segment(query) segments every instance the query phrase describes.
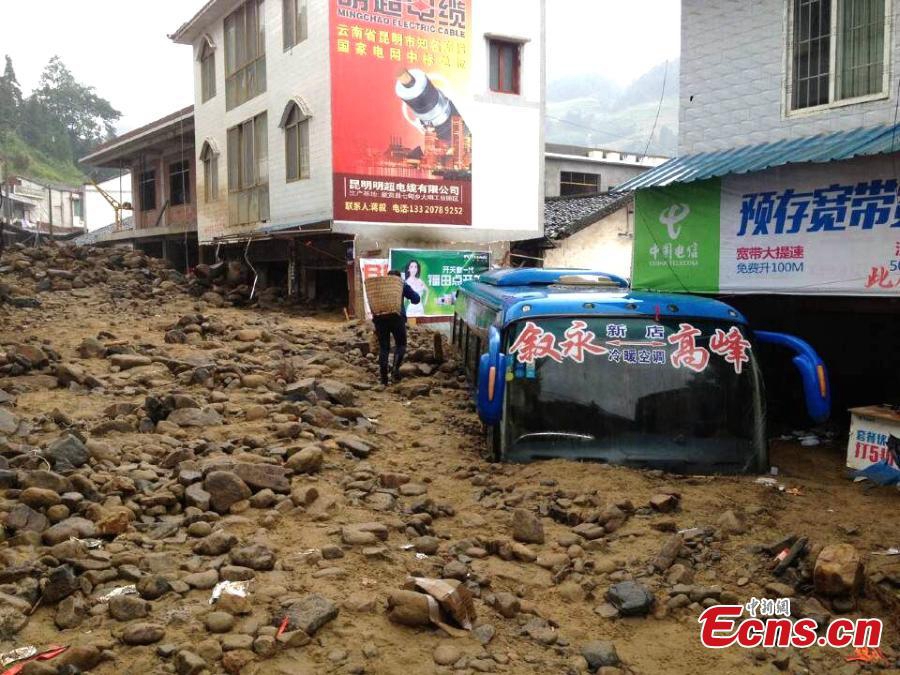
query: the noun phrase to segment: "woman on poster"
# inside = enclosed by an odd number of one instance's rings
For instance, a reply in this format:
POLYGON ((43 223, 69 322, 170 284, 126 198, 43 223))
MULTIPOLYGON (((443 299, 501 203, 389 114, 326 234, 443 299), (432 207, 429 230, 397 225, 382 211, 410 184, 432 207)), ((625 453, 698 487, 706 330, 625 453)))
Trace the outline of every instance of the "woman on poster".
POLYGON ((407 308, 407 317, 423 317, 426 315, 425 311, 426 301, 429 290, 421 278, 421 266, 418 260, 409 260, 405 268, 403 276, 404 281, 420 298, 420 302, 416 304, 410 304, 407 308))

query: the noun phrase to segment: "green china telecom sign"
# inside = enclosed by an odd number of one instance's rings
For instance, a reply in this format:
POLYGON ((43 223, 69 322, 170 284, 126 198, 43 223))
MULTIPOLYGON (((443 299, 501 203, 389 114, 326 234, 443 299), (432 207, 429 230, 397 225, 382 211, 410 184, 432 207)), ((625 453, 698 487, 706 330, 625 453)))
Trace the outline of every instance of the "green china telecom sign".
POLYGON ((635 288, 669 291, 714 292, 719 290, 721 183, 717 180, 679 185, 673 188, 655 188, 640 190, 636 193, 633 284, 635 288))

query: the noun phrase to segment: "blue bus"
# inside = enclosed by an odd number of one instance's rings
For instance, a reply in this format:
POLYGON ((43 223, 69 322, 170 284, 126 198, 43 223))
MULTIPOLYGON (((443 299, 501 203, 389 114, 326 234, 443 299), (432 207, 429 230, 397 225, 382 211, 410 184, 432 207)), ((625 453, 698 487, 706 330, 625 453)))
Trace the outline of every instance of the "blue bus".
POLYGON ((598 271, 521 268, 493 270, 462 286, 456 302, 452 339, 474 389, 479 416, 487 427, 488 449, 495 460, 517 462, 558 457, 599 461, 687 473, 746 473, 768 471, 764 385, 754 346, 765 343, 788 350, 799 373, 807 409, 812 420, 822 423, 830 414, 831 398, 825 365, 810 344, 791 335, 752 330, 740 312, 719 301, 698 296, 632 291, 625 279, 598 271))

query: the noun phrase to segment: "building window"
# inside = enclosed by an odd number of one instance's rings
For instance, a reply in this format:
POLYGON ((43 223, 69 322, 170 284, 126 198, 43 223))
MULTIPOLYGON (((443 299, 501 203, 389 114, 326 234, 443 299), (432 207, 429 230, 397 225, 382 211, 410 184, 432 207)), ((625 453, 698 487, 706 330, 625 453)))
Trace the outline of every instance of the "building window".
POLYGON ((560 173, 560 196, 594 195, 600 193, 600 174, 569 172, 564 171, 560 173))
POLYGON ((308 38, 308 4, 307 0, 283 0, 283 27, 284 49, 288 50, 308 38))
POLYGON ((514 94, 520 94, 520 73, 521 43, 493 39, 489 39, 490 59, 490 89, 496 92, 514 94))
POLYGON ((150 211, 156 209, 156 171, 146 171, 139 174, 139 189, 140 207, 142 211, 150 211))
POLYGON ((73 214, 74 218, 81 219, 83 218, 83 205, 81 200, 76 199, 72 201, 73 214))
POLYGON ((190 166, 189 161, 185 160, 169 164, 169 202, 171 206, 178 206, 190 203, 191 199, 190 192, 190 166))
POLYGON ((269 214, 267 117, 264 113, 228 130, 228 149, 229 221, 232 225, 252 223, 268 220, 269 214))
POLYGON ((209 142, 205 142, 201 152, 200 158, 203 165, 204 181, 204 198, 206 203, 215 202, 218 198, 218 155, 213 149, 209 142))
POLYGON ((200 56, 202 102, 206 102, 216 96, 216 79, 215 52, 208 38, 204 38, 202 45, 200 56))
POLYGON ((891 0, 791 0, 792 23, 791 40, 791 79, 790 104, 793 111, 862 98, 885 95, 887 66, 885 36, 891 0))
POLYGON ((309 116, 302 111, 299 105, 293 102, 289 105, 282 124, 285 134, 286 164, 286 178, 288 182, 310 178, 309 125, 309 116))
POLYGON ((265 29, 264 12, 264 0, 249 0, 225 19, 226 100, 226 109, 230 110, 266 91, 265 29))

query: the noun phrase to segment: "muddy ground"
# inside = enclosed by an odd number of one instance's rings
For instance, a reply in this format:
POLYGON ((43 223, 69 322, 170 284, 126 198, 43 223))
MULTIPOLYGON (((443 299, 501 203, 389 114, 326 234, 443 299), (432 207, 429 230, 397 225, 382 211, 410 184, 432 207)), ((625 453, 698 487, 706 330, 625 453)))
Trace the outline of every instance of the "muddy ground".
POLYGON ((894 666, 900 654, 891 580, 900 580, 900 558, 870 555, 900 543, 897 490, 847 481, 843 461, 846 437, 812 449, 789 441, 773 443, 772 459, 784 490, 755 483, 756 477, 689 477, 562 461, 523 465, 493 465, 482 459, 483 437, 469 395, 452 362, 434 363, 431 334, 414 330, 414 361, 403 384, 383 390, 376 385, 368 327, 339 317, 221 306, 214 297, 192 298, 176 276, 142 273, 147 261, 95 276, 118 261, 35 260, 8 250, 0 270, 7 300, 0 308, 0 388, 13 421, 0 437, 0 605, 0 654, 24 645, 83 647, 25 672, 162 673, 587 673, 583 646, 600 640, 604 673, 851 673, 894 666), (789 592, 794 594, 794 615, 836 616, 830 598, 815 599, 810 576, 817 551, 831 543, 852 543, 866 564, 866 589, 847 614, 885 619, 884 662, 868 666, 846 661, 854 650, 708 650, 700 645, 698 617, 704 603, 739 601, 789 592), (402 626, 389 618, 385 602, 412 577, 458 578, 474 594, 475 629, 454 638, 435 626, 402 626), (648 616, 622 617, 605 600, 610 586, 636 579, 655 599, 648 616), (809 553, 798 566, 776 579, 766 546, 790 534, 809 538, 809 553), (250 579, 246 601, 210 606, 210 585, 225 579, 250 579), (670 568, 655 572, 649 564, 671 538, 687 530, 670 568), (513 543, 512 518, 520 510, 527 530, 543 529, 543 542, 513 543), (311 595, 318 620, 291 619, 283 636, 275 635, 298 601, 308 609, 311 595), (142 589, 127 602, 101 602, 100 596, 131 583, 142 589), (53 443, 71 433, 86 450, 50 451, 53 443), (233 467, 237 463, 270 467, 251 481, 233 467), (40 271, 66 265, 75 271, 42 284, 40 271), (374 537, 353 537, 360 523, 379 523, 374 537), (74 577, 66 581, 50 574, 62 566, 74 577), (663 495, 662 511, 650 507, 651 498, 663 495))

